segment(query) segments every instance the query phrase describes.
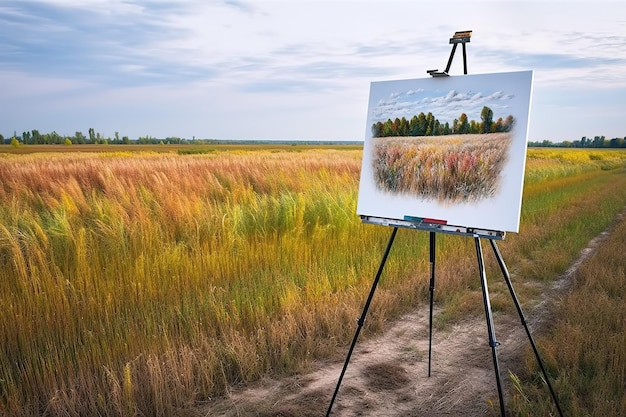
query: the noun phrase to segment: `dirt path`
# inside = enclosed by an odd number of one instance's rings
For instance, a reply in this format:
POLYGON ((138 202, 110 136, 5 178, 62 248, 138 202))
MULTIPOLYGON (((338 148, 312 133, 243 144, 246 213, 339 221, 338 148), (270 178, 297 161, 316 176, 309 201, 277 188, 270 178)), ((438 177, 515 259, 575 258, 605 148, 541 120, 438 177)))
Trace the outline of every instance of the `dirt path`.
MULTIPOLYGON (((357 343, 332 411, 332 416, 399 416, 408 417, 429 416, 499 416, 500 412, 495 375, 484 314, 468 318, 441 331, 435 330, 433 336, 431 377, 428 376, 428 306, 426 305, 391 323, 382 335, 357 343)), ((278 380, 265 379, 254 386, 232 391, 228 397, 214 400, 201 414, 208 416, 312 417, 325 415, 344 363, 345 355, 337 360, 314 363, 308 373, 278 380)), ((506 398, 514 393, 510 383, 509 370, 516 371, 523 353, 530 345, 516 311, 494 314, 495 334, 500 345, 497 349, 504 394, 506 398)), ((542 300, 535 307, 522 306, 532 335, 547 317, 550 305, 563 291, 567 291, 573 275, 578 267, 611 232, 612 227, 590 242, 564 275, 543 290, 542 300)))

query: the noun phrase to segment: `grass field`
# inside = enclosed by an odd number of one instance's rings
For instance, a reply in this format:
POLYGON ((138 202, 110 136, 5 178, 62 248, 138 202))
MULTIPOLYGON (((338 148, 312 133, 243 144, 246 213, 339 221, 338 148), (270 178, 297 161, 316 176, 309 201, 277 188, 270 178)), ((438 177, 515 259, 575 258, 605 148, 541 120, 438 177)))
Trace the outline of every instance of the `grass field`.
MULTIPOLYGON (((553 384, 560 397, 560 403, 565 416, 626 416, 626 306, 626 259, 624 255, 624 243, 626 239, 626 216, 615 225, 614 230, 606 241, 601 244, 594 255, 583 262, 573 277, 572 288, 551 312, 551 324, 538 340, 538 344, 555 379, 553 384)), ((556 415, 531 353, 527 351, 524 371, 511 407, 519 416, 545 416, 556 415)))
POLYGON ((372 158, 376 184, 381 190, 394 193, 405 194, 426 199, 437 200, 442 203, 473 201, 491 197, 497 192, 501 172, 507 159, 508 150, 511 140, 509 133, 498 133, 497 134, 445 136, 436 138, 428 137, 379 138, 374 139, 374 154, 372 158))
MULTIPOLYGON (((0 305, 0 415, 13 416, 145 415, 170 416, 194 407, 213 396, 224 394, 232 384, 251 382, 267 374, 297 373, 312 359, 332 354, 351 339, 354 325, 390 231, 385 228, 361 224, 355 211, 362 151, 351 149, 238 149, 194 155, 146 152, 0 154, 0 305)), ((512 273, 521 280, 517 288, 522 298, 533 299, 533 280, 550 280, 563 271, 588 240, 603 230, 626 204, 626 152, 529 151, 520 235, 509 235, 500 247, 512 273)), ((365 334, 374 334, 387 320, 425 300, 428 290, 427 239, 423 233, 399 233, 366 324, 365 334)), ((446 236, 439 244, 442 260, 438 292, 445 309, 438 319, 441 327, 468 314, 481 313, 480 289, 474 275, 473 244, 462 237, 446 236)), ((493 284, 493 309, 508 308, 498 301, 506 289, 493 284)))

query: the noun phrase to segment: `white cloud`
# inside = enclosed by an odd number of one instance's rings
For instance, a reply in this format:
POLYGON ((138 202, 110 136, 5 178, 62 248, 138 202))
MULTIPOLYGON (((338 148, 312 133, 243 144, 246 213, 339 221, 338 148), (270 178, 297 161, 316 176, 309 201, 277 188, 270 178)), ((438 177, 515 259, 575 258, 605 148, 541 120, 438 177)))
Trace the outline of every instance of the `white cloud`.
MULTIPOLYGON (((239 109, 245 109, 250 125, 259 127, 258 137, 346 138, 361 139, 370 81, 426 77, 426 69, 444 68, 450 53, 449 37, 457 30, 473 29, 472 41, 467 45, 469 74, 535 69, 535 93, 541 98, 531 114, 531 126, 566 126, 571 135, 583 129, 584 117, 568 123, 553 119, 566 116, 556 112, 548 119, 542 105, 564 91, 577 92, 566 103, 603 121, 606 109, 584 97, 592 89, 605 89, 613 107, 626 111, 623 92, 626 87, 625 2, 558 2, 520 1, 480 2, 370 1, 204 1, 52 0, 29 2, 11 0, 0 3, 0 61, 10 70, 0 83, 18 102, 54 100, 68 111, 55 116, 70 132, 80 122, 70 104, 82 101, 85 90, 100 98, 101 112, 94 102, 94 119, 110 120, 117 101, 134 101, 133 91, 153 91, 151 107, 181 115, 166 130, 194 131, 196 136, 245 138, 255 134, 251 127, 241 125, 239 109), (315 123, 304 131, 296 121, 307 120, 336 120, 336 124, 315 123), (199 105, 220 116, 207 122, 207 114, 196 111, 199 105)), ((3 129, 31 130, 33 121, 48 117, 25 104, 4 109, 13 125, 3 129)), ((150 119, 136 118, 143 120, 109 128, 123 132, 145 131, 150 119)), ((605 120, 606 132, 596 132, 610 136, 621 130, 614 120, 605 120)), ((459 47, 450 73, 462 74, 462 59, 459 47)), ((469 92, 445 93, 461 104, 469 92)), ((409 104, 391 100, 385 105, 400 107, 408 111, 409 104)), ((422 92, 409 90, 405 95, 416 97, 422 92)), ((475 102, 488 99, 472 92, 475 102)))

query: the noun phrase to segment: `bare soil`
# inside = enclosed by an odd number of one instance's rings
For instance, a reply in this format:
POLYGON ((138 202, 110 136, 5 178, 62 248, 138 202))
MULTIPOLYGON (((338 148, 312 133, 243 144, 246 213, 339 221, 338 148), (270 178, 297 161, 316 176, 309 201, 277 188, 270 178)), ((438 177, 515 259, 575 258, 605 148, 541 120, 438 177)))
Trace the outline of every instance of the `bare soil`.
MULTIPOLYGON (((428 305, 426 304, 391 323, 381 335, 364 339, 362 333, 354 351, 332 410, 331 416, 401 416, 405 417, 466 416, 500 416, 500 409, 491 349, 484 315, 469 317, 442 330, 434 329, 432 348, 431 377, 428 376, 428 305)), ((267 378, 251 386, 233 388, 227 397, 213 399, 200 411, 200 415, 209 416, 309 417, 325 416, 343 366, 348 351, 348 346, 333 359, 312 363, 308 373, 277 379, 267 378)), ((531 348, 517 311, 494 313, 496 339, 500 344, 497 349, 501 379, 506 402, 513 393, 509 372, 517 373, 522 365, 524 353, 531 348)), ((542 289, 542 299, 533 306, 522 306, 531 334, 535 335, 547 321, 551 307, 569 287, 574 273, 583 260, 590 256, 611 232, 610 228, 589 243, 565 274, 542 289)), ((546 396, 550 395, 546 386, 546 396)))

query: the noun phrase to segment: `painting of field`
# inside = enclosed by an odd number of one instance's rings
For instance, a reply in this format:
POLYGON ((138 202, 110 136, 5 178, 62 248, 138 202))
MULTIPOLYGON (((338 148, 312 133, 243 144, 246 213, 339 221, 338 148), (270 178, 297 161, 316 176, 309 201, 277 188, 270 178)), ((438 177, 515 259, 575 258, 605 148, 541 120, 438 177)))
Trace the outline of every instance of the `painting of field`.
POLYGON ((498 231, 518 232, 520 217, 533 75, 531 70, 517 72, 375 82, 371 83, 357 212, 364 217, 387 219, 434 219, 446 225, 498 231))
POLYGON ((443 204, 472 201, 493 197, 500 183, 499 178, 507 158, 510 141, 510 133, 500 133, 431 137, 375 138, 374 145, 373 168, 377 186, 383 191, 393 193, 404 194, 423 199, 435 200, 443 204))

